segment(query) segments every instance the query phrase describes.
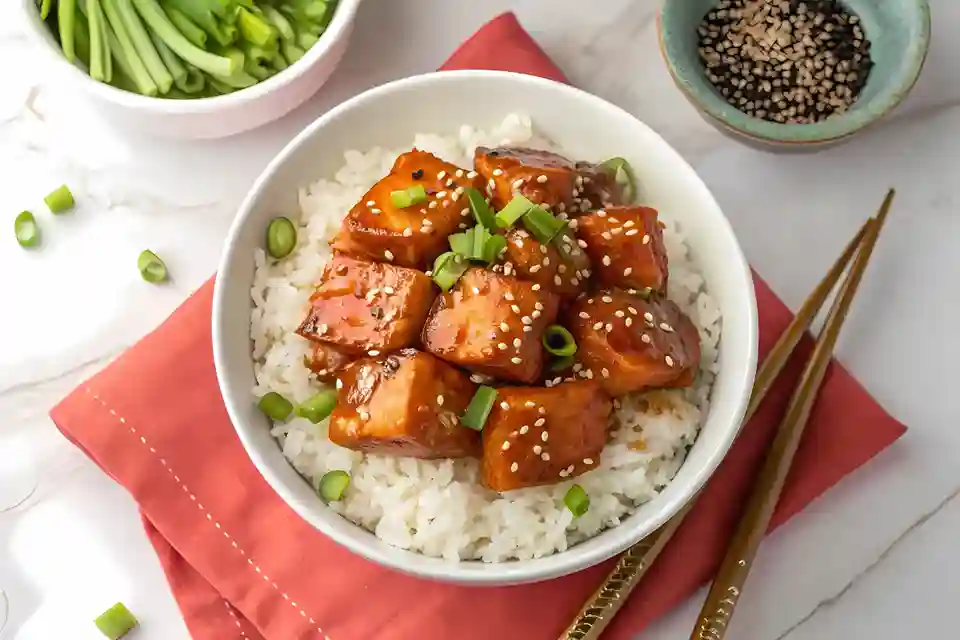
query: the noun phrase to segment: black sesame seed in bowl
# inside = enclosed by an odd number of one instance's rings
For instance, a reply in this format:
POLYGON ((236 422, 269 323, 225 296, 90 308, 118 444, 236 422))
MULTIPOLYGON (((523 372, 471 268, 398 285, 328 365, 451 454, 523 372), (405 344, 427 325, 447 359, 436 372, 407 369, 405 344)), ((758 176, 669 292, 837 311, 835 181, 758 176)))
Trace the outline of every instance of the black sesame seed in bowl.
POLYGON ((930 14, 927 0, 666 0, 657 23, 662 55, 678 88, 708 122, 735 139, 768 150, 812 149, 844 140, 893 111, 914 86, 925 61, 930 39, 930 14))
POLYGON ((698 29, 699 43, 698 52, 708 79, 727 102, 749 115, 781 123, 813 123, 846 111, 857 100, 873 66, 870 53, 871 45, 863 30, 860 18, 835 0, 724 0, 707 13, 698 29))

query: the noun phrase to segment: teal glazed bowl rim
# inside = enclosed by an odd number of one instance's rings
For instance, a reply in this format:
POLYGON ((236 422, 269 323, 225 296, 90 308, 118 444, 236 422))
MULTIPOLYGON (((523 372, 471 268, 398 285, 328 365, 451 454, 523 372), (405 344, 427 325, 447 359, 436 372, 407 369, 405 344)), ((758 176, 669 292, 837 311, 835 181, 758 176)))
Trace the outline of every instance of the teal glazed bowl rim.
POLYGON ((664 0, 657 18, 657 28, 661 54, 675 83, 691 103, 717 124, 736 133, 758 141, 784 145, 800 145, 830 142, 847 137, 881 119, 895 109, 910 92, 920 75, 930 47, 931 27, 931 15, 928 0, 910 0, 906 3, 912 15, 911 19, 917 32, 908 42, 902 56, 902 62, 875 95, 862 98, 846 113, 815 124, 781 124, 747 115, 727 102, 714 90, 706 79, 699 64, 685 66, 678 63, 688 57, 692 39, 696 38, 695 29, 679 31, 679 25, 684 23, 682 12, 690 9, 690 0, 664 0))

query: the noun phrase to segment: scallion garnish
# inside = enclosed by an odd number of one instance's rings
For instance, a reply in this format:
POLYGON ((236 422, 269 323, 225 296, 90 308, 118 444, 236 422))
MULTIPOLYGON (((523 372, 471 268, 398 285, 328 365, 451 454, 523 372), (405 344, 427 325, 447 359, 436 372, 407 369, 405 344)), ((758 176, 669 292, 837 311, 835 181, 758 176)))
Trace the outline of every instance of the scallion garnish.
POLYGON ((604 170, 614 177, 615 181, 623 190, 625 200, 629 203, 633 203, 637 196, 637 186, 635 174, 631 166, 627 160, 621 157, 614 157, 602 163, 601 166, 604 170))
POLYGON ((521 195, 515 195, 511 201, 500 211, 496 214, 495 219, 497 226, 501 228, 509 228, 518 220, 526 214, 529 209, 535 205, 529 200, 521 195))
POLYGON ((589 497, 580 485, 574 484, 568 491, 564 498, 564 502, 567 507, 575 517, 579 517, 583 515, 588 511, 590 502, 589 497))
POLYGON ((282 259, 291 253, 296 246, 297 240, 297 231, 295 226, 287 217, 277 217, 270 222, 267 229, 267 251, 270 256, 276 259, 282 259))
POLYGON ((486 421, 494 405, 497 395, 496 389, 481 384, 478 388, 461 418, 461 422, 464 426, 478 431, 482 431, 486 421))
POLYGON ((542 243, 549 243, 567 226, 567 222, 559 219, 547 211, 537 206, 530 207, 522 218, 522 221, 527 230, 542 243))
POLYGON ((564 326, 554 324, 547 327, 541 337, 541 341, 546 351, 555 356, 561 357, 566 356, 574 356, 577 350, 577 345, 573 336, 564 326))
POLYGON ((28 211, 23 211, 15 218, 14 227, 17 241, 23 248, 36 247, 40 242, 40 231, 38 226, 32 213, 28 211))
POLYGON ((556 357, 551 360, 548 367, 549 371, 554 372, 562 371, 572 366, 575 362, 575 358, 572 356, 562 356, 560 357, 556 357))
POLYGON ((67 211, 71 209, 75 206, 75 201, 70 189, 65 185, 62 186, 48 194, 44 199, 44 201, 52 213, 59 214, 67 211))
POLYGON ((294 408, 291 402, 278 393, 270 391, 259 400, 258 408, 271 419, 278 422, 284 422, 289 418, 294 408))
POLYGON ((118 640, 124 636, 137 626, 138 622, 136 618, 127 608, 123 603, 118 602, 94 620, 95 625, 102 634, 111 640, 118 640))
POLYGON ((494 235, 487 239, 484 250, 483 260, 490 264, 491 264, 497 261, 506 247, 506 237, 499 235, 494 235))
POLYGON ((155 284, 161 283, 167 280, 168 274, 165 264, 155 253, 149 250, 144 250, 138 257, 138 268, 143 279, 148 282, 155 284))
POLYGON ((471 187, 465 190, 467 196, 470 209, 477 223, 490 230, 496 229, 496 219, 493 211, 479 190, 471 187))
POLYGON ((391 192, 391 202, 397 208, 405 208, 427 201, 427 195, 423 185, 419 184, 403 190, 395 190, 391 192))
POLYGON ((333 390, 325 390, 316 394, 298 406, 295 411, 297 416, 308 419, 312 424, 317 424, 330 416, 337 404, 337 392, 333 390))
POLYGON ((473 260, 485 260, 485 248, 488 240, 492 237, 489 231, 484 226, 477 226, 473 228, 473 245, 470 257, 473 260))
POLYGON ((445 292, 450 290, 469 267, 469 263, 467 259, 452 252, 447 252, 438 257, 434 264, 432 279, 445 292))
POLYGON ((351 477, 346 471, 340 470, 334 470, 326 473, 316 481, 315 488, 320 497, 327 503, 341 500, 345 491, 350 483, 351 477))
POLYGON ((469 258, 472 254, 474 229, 472 228, 464 232, 451 235, 448 239, 451 248, 453 252, 462 256, 469 258))

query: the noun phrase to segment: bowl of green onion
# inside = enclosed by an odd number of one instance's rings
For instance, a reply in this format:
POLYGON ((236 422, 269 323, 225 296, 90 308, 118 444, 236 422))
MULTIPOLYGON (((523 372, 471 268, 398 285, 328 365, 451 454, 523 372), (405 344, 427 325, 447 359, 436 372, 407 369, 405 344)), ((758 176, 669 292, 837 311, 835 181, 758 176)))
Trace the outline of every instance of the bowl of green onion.
POLYGON ((317 92, 333 72, 347 48, 359 0, 22 0, 30 32, 55 68, 93 97, 113 121, 160 135, 183 138, 219 138, 250 130, 284 116, 317 92))

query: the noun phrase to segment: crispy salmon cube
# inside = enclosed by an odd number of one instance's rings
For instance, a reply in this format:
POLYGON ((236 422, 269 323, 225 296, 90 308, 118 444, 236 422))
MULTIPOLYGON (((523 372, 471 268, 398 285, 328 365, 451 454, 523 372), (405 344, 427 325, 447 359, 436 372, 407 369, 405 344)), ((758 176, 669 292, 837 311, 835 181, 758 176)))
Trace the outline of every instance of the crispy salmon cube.
POLYGON ((591 297, 581 296, 565 312, 565 325, 575 337, 578 345, 577 357, 584 365, 576 374, 586 378, 599 380, 608 393, 615 396, 651 388, 690 386, 698 369, 701 352, 699 332, 690 319, 670 300, 644 299, 620 290, 607 290, 595 294, 591 297))
POLYGON ((668 261, 661 227, 656 210, 646 207, 609 207, 577 219, 577 231, 590 258, 599 282, 608 287, 665 292, 668 280, 668 261))
POLYGON ((582 380, 560 384, 552 388, 532 387, 510 387, 498 389, 498 397, 483 431, 483 450, 481 476, 483 484, 492 490, 503 491, 555 483, 593 469, 599 464, 601 453, 606 443, 608 423, 612 407, 612 401, 598 382, 582 380))
POLYGON ((481 450, 481 437, 478 432, 459 424, 459 420, 473 396, 476 387, 464 373, 429 354, 412 349, 405 349, 394 354, 379 358, 364 358, 349 365, 341 374, 337 405, 330 418, 329 437, 332 442, 343 447, 366 452, 424 458, 478 457, 481 450))
POLYGON ((495 208, 502 209, 518 193, 535 203, 557 212, 572 210, 574 200, 578 174, 574 163, 561 155, 547 151, 517 147, 501 147, 495 148, 477 147, 474 160, 476 169, 485 181, 485 194, 490 197, 495 208))
POLYGON ((305 358, 305 364, 316 376, 317 380, 324 383, 332 383, 340 372, 358 357, 330 344, 314 341, 311 345, 311 354, 305 358))
POLYGON ((319 285, 310 300, 310 310, 296 333, 310 340, 332 344, 351 354, 387 352, 415 344, 424 321, 437 292, 431 280, 422 272, 408 268, 356 259, 337 253, 326 266, 319 285))
POLYGON ((543 363, 543 349, 540 341, 545 328, 555 320, 558 309, 558 296, 537 285, 480 268, 474 268, 467 271, 453 288, 436 299, 423 329, 422 340, 425 349, 447 361, 495 378, 530 383, 538 379, 543 363))
POLYGON ((436 257, 447 250, 447 235, 456 232, 461 222, 469 222, 470 214, 464 190, 468 187, 483 188, 483 181, 476 172, 462 169, 429 153, 415 149, 398 157, 390 173, 374 185, 344 218, 340 231, 331 243, 334 249, 353 255, 415 268, 428 269, 436 257), (395 207, 391 194, 417 185, 423 186, 427 194, 427 201, 403 208, 395 207))
POLYGON ((590 269, 581 270, 575 256, 579 255, 589 268, 589 262, 583 250, 577 246, 575 240, 571 241, 567 251, 561 252, 553 243, 543 244, 524 229, 511 228, 505 235, 507 242, 504 257, 504 274, 513 275, 523 280, 536 283, 563 296, 574 296, 586 289, 590 269))

